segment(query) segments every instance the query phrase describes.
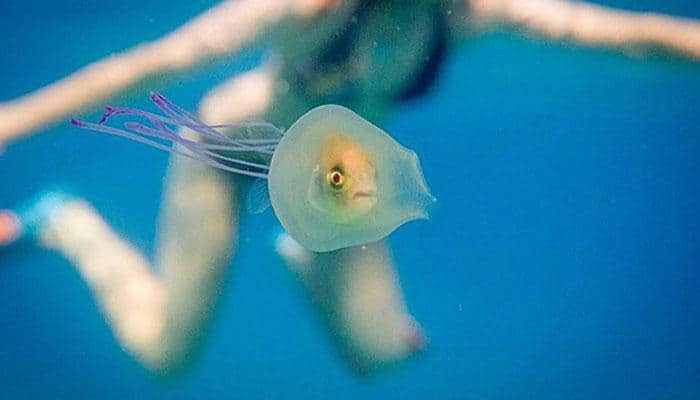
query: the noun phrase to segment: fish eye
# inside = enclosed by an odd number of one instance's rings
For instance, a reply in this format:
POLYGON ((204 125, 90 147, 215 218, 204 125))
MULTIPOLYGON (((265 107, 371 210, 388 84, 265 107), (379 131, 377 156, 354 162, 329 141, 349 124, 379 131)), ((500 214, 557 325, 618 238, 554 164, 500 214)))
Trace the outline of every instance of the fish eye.
POLYGON ((326 174, 326 179, 331 188, 335 190, 339 190, 343 188, 346 179, 343 171, 340 166, 335 166, 326 174))

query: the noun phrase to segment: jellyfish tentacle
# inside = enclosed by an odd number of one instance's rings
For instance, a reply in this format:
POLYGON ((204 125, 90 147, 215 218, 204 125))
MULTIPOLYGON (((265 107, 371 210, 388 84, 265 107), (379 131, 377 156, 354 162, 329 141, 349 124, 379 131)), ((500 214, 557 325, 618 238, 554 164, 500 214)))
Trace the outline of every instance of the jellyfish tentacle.
POLYGON ((122 137, 165 151, 179 154, 190 158, 194 158, 193 155, 187 153, 163 144, 154 140, 148 139, 138 135, 119 129, 109 126, 80 120, 73 118, 70 122, 75 126, 84 129, 91 130, 104 133, 122 137))
POLYGON ((271 145, 275 145, 279 143, 279 139, 238 139, 238 142, 253 145, 265 145, 269 146, 271 145))
MULTIPOLYGON (((192 129, 210 139, 221 141, 229 143, 234 143, 240 146, 239 151, 243 151, 258 152, 256 146, 247 144, 239 139, 230 137, 225 135, 208 125, 204 123, 191 113, 172 102, 164 96, 158 93, 152 92, 150 97, 154 104, 163 112, 170 117, 179 125, 192 129)), ((264 126, 271 129, 281 137, 282 131, 271 123, 265 123, 264 126)))
POLYGON ((98 123, 103 124, 112 117, 119 115, 125 115, 141 117, 146 119, 155 124, 163 124, 177 126, 177 123, 173 120, 154 113, 131 107, 124 107, 107 105, 109 106, 105 106, 105 110, 98 123))
POLYGON ((134 133, 124 130, 101 124, 91 123, 73 118, 70 122, 75 126, 81 128, 123 137, 167 152, 173 153, 200 161, 212 167, 233 173, 261 179, 267 179, 267 173, 247 170, 230 166, 218 161, 210 156, 183 144, 191 153, 186 152, 174 147, 165 145, 155 140, 149 139, 134 133))
MULTIPOLYGON (((191 124, 179 123, 169 118, 135 108, 127 107, 106 106, 104 113, 98 122, 100 124, 106 123, 110 118, 118 115, 122 115, 140 117, 146 119, 159 129, 166 131, 173 136, 179 136, 178 132, 172 129, 168 128, 168 125, 192 128, 195 127, 191 124)), ((236 143, 241 142, 244 146, 233 145, 229 144, 216 146, 221 146, 218 150, 241 151, 251 151, 251 147, 261 146, 259 150, 269 150, 270 147, 278 143, 280 139, 235 139, 236 143)), ((210 127, 237 127, 236 124, 209 126, 210 127)), ((224 141, 227 143, 234 143, 233 139, 224 141)))
POLYGON ((266 179, 271 166, 266 162, 247 161, 237 154, 229 155, 220 153, 251 153, 269 156, 274 153, 283 135, 282 130, 265 121, 252 121, 231 125, 207 125, 195 116, 158 93, 151 93, 150 98, 165 116, 130 107, 108 106, 97 124, 73 119, 72 123, 78 127, 123 137, 148 145, 155 148, 199 160, 213 167, 230 172, 252 177, 266 179), (242 138, 229 137, 218 131, 215 127, 244 128, 249 136, 252 128, 270 129, 275 137, 255 138, 246 137, 242 138), (123 123, 123 129, 109 126, 105 123, 111 118, 118 115, 136 117, 146 121, 127 121, 123 123), (200 142, 189 138, 182 133, 181 127, 192 129, 203 136, 206 142, 200 142), (181 148, 172 145, 177 143, 181 148))
MULTIPOLYGON (((156 129, 151 128, 137 122, 127 121, 123 125, 128 129, 143 135, 169 140, 184 146, 194 153, 237 164, 261 169, 265 170, 269 170, 269 166, 265 164, 251 162, 223 155, 207 150, 207 146, 201 143, 187 139, 177 135, 170 135, 167 131, 164 133, 156 129)), ((229 151, 236 151, 235 146, 229 146, 223 145, 220 150, 229 151)))
MULTIPOLYGON (((270 123, 263 121, 249 121, 239 124, 206 125, 191 114, 168 100, 163 95, 153 94, 151 96, 154 102, 161 110, 172 118, 166 117, 135 108, 127 107, 107 106, 98 123, 104 125, 110 118, 118 115, 139 117, 147 120, 157 128, 160 132, 151 131, 151 137, 154 132, 157 137, 166 136, 166 139, 178 142, 186 140, 199 148, 205 147, 211 150, 250 152, 271 155, 280 139, 282 131, 270 123), (216 127, 235 128, 244 128, 248 129, 252 127, 270 129, 277 138, 253 139, 247 138, 241 139, 228 137, 215 130, 216 127), (215 142, 203 144, 186 139, 177 131, 168 127, 169 126, 184 127, 192 129, 202 134, 209 140, 215 142), (183 113, 187 119, 180 119, 177 113, 183 113), (161 132, 167 134, 161 136, 161 132)), ((222 158, 216 154, 215 158, 222 158)), ((144 128, 141 124, 142 134, 144 128)))
MULTIPOLYGON (((177 126, 181 126, 189 128, 200 126, 200 124, 194 125, 182 121, 179 123, 173 119, 139 109, 138 108, 114 106, 109 105, 105 107, 105 111, 98 122, 100 124, 104 123, 114 116, 123 115, 141 117, 147 120, 160 128, 167 128, 168 125, 177 126)), ((234 124, 228 124, 208 125, 209 128, 222 128, 226 129, 237 128, 265 128, 272 129, 274 133, 279 133, 280 136, 275 138, 255 139, 246 138, 242 139, 235 139, 225 136, 226 142, 230 142, 234 141, 248 145, 276 145, 281 138, 281 131, 274 125, 264 121, 245 121, 245 122, 234 124)), ((168 131, 175 135, 178 133, 174 130, 168 128, 168 131)))
MULTIPOLYGON (((234 151, 252 151, 271 155, 280 139, 237 139, 234 145, 232 141, 227 141, 223 144, 214 143, 214 144, 196 142, 180 135, 179 132, 168 127, 168 125, 189 127, 190 125, 184 125, 165 117, 135 108, 127 107, 105 106, 105 112, 97 123, 100 124, 105 124, 111 117, 119 115, 126 115, 144 118, 156 127, 157 129, 150 128, 140 123, 128 121, 124 124, 126 128, 136 131, 141 134, 165 139, 184 144, 187 143, 198 148, 213 150, 234 151), (242 147, 238 142, 244 143, 242 147)), ((238 126, 234 124, 217 126, 226 127, 238 126)), ((220 158, 220 154, 214 156, 220 158)), ((261 126, 256 123, 255 126, 261 126)))
POLYGON ((247 148, 241 148, 229 145, 210 144, 206 143, 200 143, 201 147, 211 150, 228 151, 253 152, 261 154, 272 155, 276 146, 260 146, 255 148, 255 151, 252 151, 247 148))
POLYGON ((158 108, 176 121, 179 125, 186 126, 202 134, 206 137, 221 141, 240 144, 244 151, 256 151, 253 147, 248 148, 247 144, 240 143, 238 139, 227 136, 206 124, 202 122, 191 113, 178 106, 159 93, 151 93, 151 99, 158 108))
POLYGON ((199 132, 208 137, 227 142, 233 141, 233 139, 221 133, 201 122, 185 110, 176 105, 160 94, 152 91, 150 98, 155 105, 164 113, 170 117, 179 125, 186 126, 199 132))

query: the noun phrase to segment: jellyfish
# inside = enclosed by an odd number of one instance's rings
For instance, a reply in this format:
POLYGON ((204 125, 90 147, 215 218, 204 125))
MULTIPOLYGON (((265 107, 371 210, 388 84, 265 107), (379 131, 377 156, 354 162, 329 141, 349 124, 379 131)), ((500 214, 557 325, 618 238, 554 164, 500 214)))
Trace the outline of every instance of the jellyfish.
POLYGON ((323 105, 310 110, 296 121, 286 132, 266 121, 249 121, 234 125, 207 125, 185 110, 158 93, 151 93, 151 100, 166 116, 160 115, 133 108, 108 106, 100 121, 93 123, 72 119, 72 123, 78 127, 128 138, 159 149, 193 158, 219 169, 256 179, 248 195, 248 209, 257 213, 271 205, 277 218, 288 233, 305 248, 317 252, 326 252, 373 242, 384 238, 404 223, 418 219, 428 219, 428 207, 436 201, 428 188, 416 153, 402 146, 386 133, 347 108, 337 105, 323 105), (126 121, 121 129, 103 124, 115 115, 138 117, 149 123, 126 121), (186 127, 202 135, 204 143, 185 137, 173 127, 186 127), (232 129, 238 132, 233 138, 216 129, 232 129))

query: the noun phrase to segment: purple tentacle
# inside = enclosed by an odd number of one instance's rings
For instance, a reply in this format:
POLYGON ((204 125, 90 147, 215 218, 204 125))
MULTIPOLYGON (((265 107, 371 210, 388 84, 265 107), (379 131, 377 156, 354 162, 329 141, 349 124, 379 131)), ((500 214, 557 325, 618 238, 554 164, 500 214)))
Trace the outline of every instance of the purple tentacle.
MULTIPOLYGON (((130 130, 144 135, 168 140, 181 145, 199 156, 205 156, 236 164, 248 166, 265 170, 269 170, 269 166, 264 164, 256 163, 229 157, 207 150, 207 147, 197 142, 172 134, 167 131, 163 132, 146 126, 137 122, 128 121, 124 123, 125 127, 130 130)), ((223 145, 219 150, 231 151, 233 147, 223 145)))
POLYGON ((77 127, 123 137, 166 151, 199 160, 213 167, 234 173, 265 179, 270 167, 266 164, 248 161, 220 154, 214 151, 255 153, 269 155, 273 154, 282 135, 282 130, 265 121, 248 121, 240 124, 224 125, 207 125, 192 114, 171 102, 160 94, 152 93, 151 98, 154 103, 167 117, 130 107, 107 106, 98 123, 93 123, 72 119, 71 123, 77 127), (239 139, 228 137, 214 128, 260 128, 269 129, 279 137, 257 139, 243 138, 239 139), (118 115, 138 117, 148 121, 149 125, 133 121, 125 121, 123 130, 104 124, 111 118, 118 115), (203 143, 186 138, 174 127, 183 127, 192 129, 201 134, 210 141, 203 143), (172 147, 173 143, 182 146, 183 148, 172 147), (240 168, 228 164, 236 164, 244 167, 240 168), (170 143, 165 144, 157 140, 164 140, 170 143))
POLYGON ((203 162, 215 168, 238 174, 244 175, 256 178, 266 179, 268 174, 264 173, 246 170, 229 166, 215 160, 211 159, 196 152, 190 153, 182 151, 177 148, 168 146, 154 140, 147 139, 141 136, 122 130, 108 126, 79 120, 72 118, 71 123, 75 126, 81 128, 100 132, 122 137, 151 146, 158 149, 190 158, 203 162))
MULTIPOLYGON (((167 125, 176 126, 192 127, 189 125, 179 124, 171 119, 167 118, 135 108, 109 106, 105 106, 105 112, 97 123, 102 124, 112 117, 119 115, 125 115, 141 117, 147 120, 160 129, 168 132, 175 136, 179 134, 174 130, 169 128, 167 125)), ((220 150, 241 151, 256 151, 264 147, 268 147, 271 145, 276 145, 280 139, 261 139, 259 144, 256 139, 246 139, 240 140, 227 138, 226 143, 236 143, 236 145, 227 144, 221 146, 220 150), (237 145, 239 141, 244 143, 244 146, 237 145), (258 146, 260 145, 268 145, 266 146, 258 146)), ((237 125, 219 125, 223 127, 231 127, 237 125)))
MULTIPOLYGON (((244 151, 249 151, 256 152, 260 150, 274 150, 274 148, 281 138, 281 130, 268 122, 247 121, 242 123, 233 124, 207 125, 195 118, 187 112, 188 120, 180 119, 173 112, 166 108, 160 108, 168 114, 175 117, 175 119, 168 118, 152 113, 135 108, 125 107, 105 106, 105 112, 97 123, 102 124, 112 117, 119 115, 129 115, 146 119, 160 129, 166 130, 176 135, 178 134, 174 130, 167 128, 167 125, 176 126, 180 126, 193 129, 209 138, 219 142, 231 143, 237 145, 237 147, 228 147, 227 150, 244 151), (279 132, 280 138, 264 139, 240 139, 228 137, 213 129, 214 128, 237 128, 242 127, 248 128, 255 127, 260 127, 270 129, 274 132, 279 132)), ((160 95, 154 94, 152 96, 157 97, 159 103, 164 98, 170 106, 172 103, 160 95)), ((177 106, 178 110, 186 112, 177 106)))
POLYGON ((231 141, 232 139, 224 135, 212 128, 201 122, 188 112, 171 102, 166 98, 158 93, 152 92, 150 97, 154 104, 162 111, 169 116, 180 125, 187 126, 206 136, 223 141, 231 141))
MULTIPOLYGON (((256 151, 255 146, 249 146, 244 142, 239 139, 234 139, 224 135, 201 121, 194 115, 178 106, 160 94, 153 92, 150 97, 156 106, 163 112, 168 115, 180 125, 188 127, 211 139, 229 142, 234 142, 240 146, 242 151, 256 151)), ((277 131, 281 130, 268 123, 264 124, 268 127, 272 127, 277 131)), ((241 126, 240 124, 233 126, 241 126)))

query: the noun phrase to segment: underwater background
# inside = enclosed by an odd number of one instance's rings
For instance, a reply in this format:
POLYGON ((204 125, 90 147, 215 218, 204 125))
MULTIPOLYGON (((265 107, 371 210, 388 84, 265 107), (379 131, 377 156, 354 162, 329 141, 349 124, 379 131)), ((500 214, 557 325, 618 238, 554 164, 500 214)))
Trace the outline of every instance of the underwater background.
MULTIPOLYGON (((700 390, 700 65, 674 59, 629 57, 612 52, 532 40, 515 34, 494 33, 463 42, 452 52, 434 88, 426 96, 401 105, 381 127, 419 154, 426 178, 439 201, 430 221, 406 225, 389 237, 408 307, 430 337, 426 352, 368 379, 353 374, 339 358, 300 290, 274 251, 273 238, 278 228, 272 212, 247 219, 223 295, 199 356, 184 374, 167 380, 150 374, 120 348, 82 279, 67 260, 45 251, 12 251, 0 258, 0 399, 45 398, 418 399, 699 399, 700 390)), ((61 186, 89 199, 117 230, 151 257, 158 204, 168 155, 128 141, 79 131, 65 121, 0 152, 0 208, 15 205, 46 188, 61 186)), ((104 55, 162 35, 216 2, 126 1, 113 2, 4 0, 0 5, 0 101, 9 100, 51 82, 104 55)), ((234 74, 257 66, 267 49, 257 48, 154 87, 191 110, 208 88, 234 74)), ((700 3, 694 0, 606 0, 600 4, 700 18, 700 3)), ((120 104, 147 106, 147 93, 132 93, 120 104)))

